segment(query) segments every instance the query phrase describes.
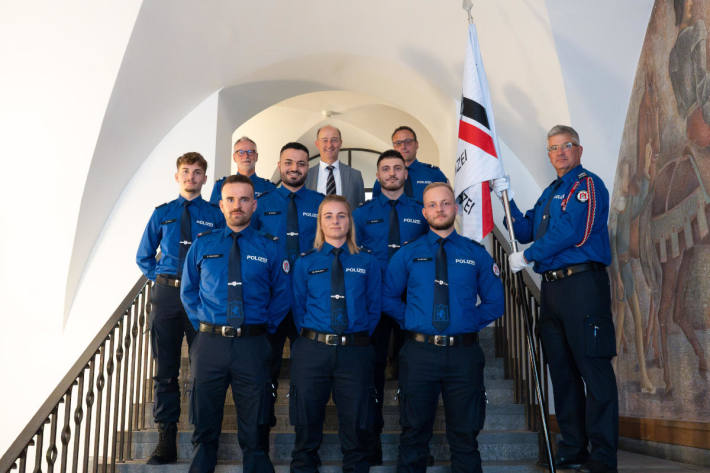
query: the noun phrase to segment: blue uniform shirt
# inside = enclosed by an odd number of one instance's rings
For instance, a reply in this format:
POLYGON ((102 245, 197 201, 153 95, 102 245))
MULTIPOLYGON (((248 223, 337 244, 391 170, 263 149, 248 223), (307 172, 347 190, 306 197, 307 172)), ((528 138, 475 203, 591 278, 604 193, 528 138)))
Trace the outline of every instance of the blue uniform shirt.
MULTIPOLYGON (((257 208, 252 218, 252 224, 258 229, 278 237, 281 245, 286 250, 286 225, 290 191, 282 186, 273 190, 265 193, 260 196, 257 203, 257 208)), ((298 213, 299 237, 299 248, 302 253, 312 249, 316 231, 318 208, 324 196, 319 193, 308 189, 304 186, 296 192, 295 202, 298 213)))
MULTIPOLYGON (((156 275, 163 274, 177 276, 180 252, 181 230, 181 220, 185 198, 181 196, 174 200, 156 207, 145 229, 137 252, 136 261, 143 274, 151 280, 155 280, 156 275), (160 246, 161 256, 160 261, 156 262, 156 251, 160 246)), ((188 208, 191 218, 192 242, 199 233, 223 227, 224 223, 224 217, 218 207, 207 202, 199 196, 192 200, 188 208)))
MULTIPOLYGON (((289 266, 284 253, 275 239, 256 230, 251 225, 241 231, 239 242, 241 259, 241 276, 245 324, 267 324, 269 331, 273 333, 286 314, 289 308, 289 287, 287 273, 289 266)), ((228 226, 222 229, 200 235, 192 245, 186 257, 181 286, 181 299, 192 324, 197 329, 200 321, 220 325, 227 325, 228 277, 228 266, 230 250, 233 244, 232 231, 228 226)))
POLYGON ((434 300, 435 261, 440 236, 430 231, 418 239, 400 249, 391 259, 386 273, 383 297, 383 311, 394 318, 406 330, 420 333, 453 335, 479 331, 504 313, 504 295, 498 268, 483 246, 454 232, 447 237, 444 246, 447 257, 450 325, 444 332, 437 332, 432 323, 432 315, 434 300), (401 299, 406 290, 406 303, 401 299), (482 303, 476 305, 478 295, 482 303))
MULTIPOLYGON (((433 165, 419 161, 415 159, 407 168, 408 172, 408 178, 412 185, 412 189, 413 193, 412 198, 417 201, 422 202, 423 198, 423 192, 427 185, 433 182, 447 182, 446 177, 440 169, 433 165)), ((373 184, 373 198, 381 195, 381 188, 378 180, 373 184)))
MULTIPOLYGON (((353 212, 356 229, 356 233, 358 244, 371 250, 381 264, 386 267, 389 255, 388 241, 389 229, 389 216, 392 208, 387 197, 383 193, 364 203, 353 212)), ((403 194, 397 199, 395 206, 399 221, 400 240, 402 244, 413 241, 428 230, 428 225, 422 214, 422 204, 403 194)))
MULTIPOLYGON (((539 273, 585 262, 598 262, 609 266, 611 259, 610 246, 607 223, 609 207, 609 195, 603 181, 597 176, 579 165, 560 178, 562 182, 556 189, 549 209, 550 219, 546 233, 523 252, 527 261, 535 261, 534 270, 539 273)), ((533 208, 523 215, 513 200, 511 204, 511 213, 516 237, 522 244, 533 241, 535 233, 541 222, 545 207, 556 181, 552 182, 543 192, 533 208)))
MULTIPOLYGON (((277 187, 270 180, 259 177, 255 174, 251 174, 250 178, 254 186, 255 196, 257 198, 262 194, 277 187)), ((225 178, 225 176, 215 182, 209 202, 217 204, 221 198, 221 191, 225 178)))
MULTIPOLYGON (((312 250, 301 256, 295 263, 293 273, 293 291, 294 299, 293 312, 295 324, 299 331, 304 327, 323 333, 335 333, 330 324, 331 318, 330 306, 331 296, 331 266, 333 261, 332 246, 325 242, 320 250, 312 250)), ((371 335, 380 319, 381 305, 381 268, 376 258, 366 250, 351 255, 345 244, 340 258, 344 273, 346 303, 348 318, 348 327, 343 333, 350 333, 366 331, 371 335)))

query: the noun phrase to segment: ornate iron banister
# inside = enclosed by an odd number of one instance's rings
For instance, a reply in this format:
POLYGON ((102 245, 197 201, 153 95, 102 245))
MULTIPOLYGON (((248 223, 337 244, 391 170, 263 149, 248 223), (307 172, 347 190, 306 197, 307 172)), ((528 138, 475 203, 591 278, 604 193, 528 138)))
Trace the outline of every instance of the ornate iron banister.
MULTIPOLYGON (((505 291, 506 305, 504 316, 495 321, 496 356, 504 358, 505 377, 514 379, 514 398, 516 403, 525 404, 527 428, 538 432, 540 461, 546 464, 546 443, 542 425, 539 415, 540 409, 535 392, 535 378, 529 356, 523 312, 525 308, 521 306, 515 296, 515 277, 509 267, 508 256, 511 252, 511 244, 497 227, 493 229, 493 257, 500 269, 505 291)), ((534 332, 538 333, 539 326, 541 293, 538 284, 527 271, 522 271, 524 290, 523 299, 528 306, 532 319, 534 332)), ((542 368, 538 374, 542 387, 545 400, 549 399, 548 373, 539 337, 534 337, 535 351, 538 355, 537 366, 542 368)), ((549 406, 545 405, 543 411, 546 419, 549 419, 549 406)))
POLYGON ((55 466, 59 466, 59 473, 99 473, 115 472, 115 463, 131 459, 130 432, 144 428, 144 406, 152 395, 148 370, 153 364, 148 362, 148 319, 150 311, 150 292, 152 285, 145 277, 141 277, 75 363, 0 460, 0 473, 7 473, 16 468, 19 473, 25 473, 28 466, 35 473, 54 473, 55 466), (48 433, 45 424, 50 424, 48 433))

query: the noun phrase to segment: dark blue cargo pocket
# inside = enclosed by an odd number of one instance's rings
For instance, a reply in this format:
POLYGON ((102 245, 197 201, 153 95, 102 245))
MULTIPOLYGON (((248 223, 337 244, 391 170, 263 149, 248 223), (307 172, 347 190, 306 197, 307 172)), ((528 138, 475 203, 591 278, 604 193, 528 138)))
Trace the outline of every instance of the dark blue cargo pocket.
POLYGON ((585 316, 584 336, 585 340, 585 354, 590 357, 609 358, 616 356, 615 334, 615 330, 611 316, 585 316))

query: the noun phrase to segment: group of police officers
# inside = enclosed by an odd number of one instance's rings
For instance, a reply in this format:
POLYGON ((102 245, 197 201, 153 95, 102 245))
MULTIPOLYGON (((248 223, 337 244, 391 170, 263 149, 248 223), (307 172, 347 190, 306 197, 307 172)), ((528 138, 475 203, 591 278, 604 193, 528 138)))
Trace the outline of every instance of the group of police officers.
MULTIPOLYGON (((278 164, 281 186, 256 176, 257 145, 245 136, 233 145, 239 173, 217 180, 209 203, 199 196, 206 179, 207 162, 196 152, 187 153, 176 160, 180 197, 153 210, 136 255, 139 268, 152 281, 151 344, 156 364, 154 418, 159 428, 159 442, 147 463, 163 464, 177 461, 176 438, 180 407, 178 377, 183 336, 189 344, 192 384, 189 418, 194 425, 191 472, 211 472, 215 469, 226 391, 231 386, 237 413, 238 435, 245 472, 272 473, 274 469, 269 456, 269 431, 275 424, 274 406, 285 338, 291 341, 289 419, 295 430, 291 472, 317 472, 326 404, 332 395, 336 405, 344 472, 363 472, 382 462, 383 397, 388 350, 393 339, 399 363, 398 373, 401 435, 397 471, 422 473, 431 462, 428 448, 439 395, 443 398, 452 472, 481 472, 481 460, 476 438, 485 420, 484 358, 477 333, 504 312, 504 296, 498 267, 483 246, 459 235, 454 228, 457 206, 453 191, 440 169, 417 160, 418 143, 414 129, 401 125, 392 134, 393 149, 379 155, 372 200, 352 203, 342 195, 349 167, 336 162, 342 139, 339 129, 328 125, 318 130, 315 141, 327 173, 307 189, 309 151, 302 143, 290 142, 281 148, 278 164)), ((558 125, 548 135, 548 155, 559 177, 525 216, 512 204, 515 230, 521 242, 534 242, 527 250, 510 255, 510 267, 515 272, 534 262, 536 271, 543 273, 542 340, 552 374, 556 411, 562 434, 557 465, 593 473, 616 472, 616 385, 610 362, 615 347, 605 267, 609 262, 607 228, 608 196, 600 178, 581 168, 579 138, 573 129, 558 125)), ((491 183, 499 197, 510 187, 508 178, 491 183)))

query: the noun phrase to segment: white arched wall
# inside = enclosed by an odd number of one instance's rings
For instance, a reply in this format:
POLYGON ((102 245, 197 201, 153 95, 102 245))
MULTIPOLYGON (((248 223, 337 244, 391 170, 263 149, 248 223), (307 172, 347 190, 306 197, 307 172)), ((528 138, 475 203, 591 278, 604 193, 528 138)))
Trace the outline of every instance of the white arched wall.
MULTIPOLYGON (((74 313, 70 309, 88 261, 100 266, 106 222, 130 210, 120 196, 173 127, 221 88, 258 83, 253 89, 243 88, 239 106, 261 101, 248 93, 269 94, 243 118, 286 97, 324 90, 352 90, 378 97, 421 120, 439 145, 444 170, 451 174, 466 24, 459 0, 365 1, 340 3, 336 12, 327 0, 304 0, 300 2, 193 2, 186 0, 125 1, 120 4, 40 1, 28 3, 10 2, 0 5, 0 58, 5 66, 0 89, 0 128, 7 132, 3 145, 11 170, 5 191, 16 200, 0 207, 2 229, 0 285, 8 327, 31 327, 32 337, 19 337, 14 329, 1 331, 2 379, 23 378, 19 386, 2 395, 0 449, 10 442, 70 363, 47 376, 42 363, 9 364, 19 353, 37 352, 33 359, 71 360, 87 341, 71 337, 74 313), (281 91, 278 84, 288 84, 290 92, 281 91)), ((474 11, 495 108, 499 133, 536 185, 547 184, 551 173, 542 153, 544 130, 560 121, 579 126, 585 139, 585 157, 602 156, 601 169, 612 176, 625 108, 652 0, 628 1, 622 6, 611 0, 569 3, 564 0, 523 0, 508 2, 476 2, 474 11), (575 48, 593 52, 590 56, 572 54, 575 48), (606 99, 616 107, 596 106, 606 99), (604 152, 589 153, 605 142, 604 152)), ((220 106, 218 96, 212 155, 228 153, 229 135, 243 114, 220 106)), ((115 307, 111 299, 91 301, 92 323, 99 327, 115 307)), ((136 190, 148 211, 159 199, 149 187, 136 190)), ((136 242, 127 233, 117 242, 127 254, 135 251, 136 242)), ((132 229, 140 234, 144 221, 132 229)))

